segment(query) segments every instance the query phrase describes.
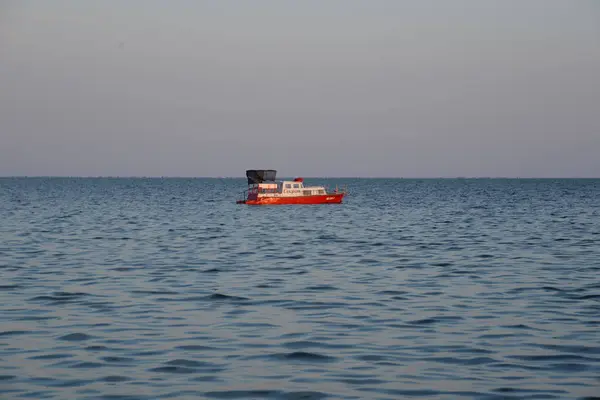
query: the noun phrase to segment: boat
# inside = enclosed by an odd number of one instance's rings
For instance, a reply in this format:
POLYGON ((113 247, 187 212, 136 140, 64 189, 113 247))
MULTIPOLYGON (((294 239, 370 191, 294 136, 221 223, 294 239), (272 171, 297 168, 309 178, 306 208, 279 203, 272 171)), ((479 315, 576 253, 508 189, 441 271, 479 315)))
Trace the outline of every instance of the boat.
POLYGON ((292 180, 286 180, 276 181, 276 170, 247 170, 246 173, 248 188, 242 194, 241 199, 237 200, 235 204, 258 205, 286 205, 297 204, 301 205, 312 204, 340 204, 346 194, 346 189, 339 189, 336 187, 333 191, 329 191, 323 186, 304 186, 304 178, 296 178, 292 180))

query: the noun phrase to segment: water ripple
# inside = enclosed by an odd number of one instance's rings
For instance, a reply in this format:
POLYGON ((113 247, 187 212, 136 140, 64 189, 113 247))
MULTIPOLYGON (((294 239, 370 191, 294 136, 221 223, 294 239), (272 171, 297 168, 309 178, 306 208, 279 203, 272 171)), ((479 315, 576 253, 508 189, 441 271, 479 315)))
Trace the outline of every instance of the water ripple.
POLYGON ((245 181, 232 179, 35 179, 0 179, 0 398, 155 399, 213 398, 336 399, 434 398, 439 399, 595 399, 600 382, 600 180, 330 180, 353 188, 351 197, 341 206, 243 208, 232 202, 245 181))

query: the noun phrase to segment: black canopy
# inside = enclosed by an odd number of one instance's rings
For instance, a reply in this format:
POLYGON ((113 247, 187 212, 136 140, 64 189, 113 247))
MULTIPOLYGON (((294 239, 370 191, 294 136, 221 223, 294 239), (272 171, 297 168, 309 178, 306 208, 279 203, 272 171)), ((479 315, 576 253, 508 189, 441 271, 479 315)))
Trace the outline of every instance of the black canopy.
POLYGON ((251 184, 260 183, 268 181, 275 181, 276 177, 276 170, 246 170, 246 174, 249 186, 251 184))

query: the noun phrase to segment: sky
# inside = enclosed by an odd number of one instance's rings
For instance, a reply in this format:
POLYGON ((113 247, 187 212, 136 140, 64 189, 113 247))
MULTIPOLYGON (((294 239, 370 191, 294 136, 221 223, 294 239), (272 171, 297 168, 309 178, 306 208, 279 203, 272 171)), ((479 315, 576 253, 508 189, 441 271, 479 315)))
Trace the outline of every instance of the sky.
POLYGON ((252 1, 152 0, 52 0, 0 0, 0 176, 244 176, 246 169, 276 169, 279 176, 346 177, 600 177, 600 0, 462 0, 444 1, 422 0, 256 0, 252 1))

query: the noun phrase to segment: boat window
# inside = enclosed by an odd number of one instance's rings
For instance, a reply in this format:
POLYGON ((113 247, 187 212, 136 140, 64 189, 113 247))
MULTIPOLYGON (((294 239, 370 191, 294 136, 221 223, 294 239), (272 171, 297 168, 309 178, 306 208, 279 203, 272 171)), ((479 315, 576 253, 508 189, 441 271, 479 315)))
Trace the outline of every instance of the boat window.
POLYGON ((312 190, 304 190, 303 193, 303 195, 308 196, 310 196, 312 194, 311 191, 312 190))
POLYGON ((293 187, 295 188, 299 188, 299 184, 294 184, 293 187))
POLYGON ((287 184, 285 185, 286 189, 290 189, 291 188, 291 184, 287 184))
POLYGON ((319 189, 319 194, 325 194, 325 190, 321 189, 320 191, 319 189))

